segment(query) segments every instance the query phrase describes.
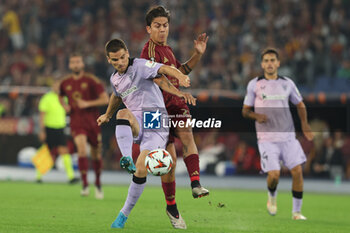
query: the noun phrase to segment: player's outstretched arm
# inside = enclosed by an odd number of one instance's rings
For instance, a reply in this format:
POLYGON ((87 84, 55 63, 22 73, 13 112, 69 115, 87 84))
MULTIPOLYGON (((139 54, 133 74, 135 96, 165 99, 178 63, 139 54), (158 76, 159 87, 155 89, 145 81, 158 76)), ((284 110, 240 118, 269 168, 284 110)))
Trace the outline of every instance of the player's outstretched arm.
POLYGON ((177 78, 179 81, 180 86, 189 87, 190 85, 190 80, 188 76, 183 74, 179 70, 174 67, 168 66, 169 65, 164 65, 160 67, 158 71, 159 74, 163 74, 171 76, 177 78))
POLYGON ((267 116, 263 114, 259 114, 252 111, 252 107, 247 105, 243 105, 242 114, 243 117, 255 120, 256 121, 259 123, 263 123, 267 122, 267 116))
POLYGON ((108 104, 108 94, 106 92, 102 92, 97 99, 93 100, 91 100, 87 101, 82 99, 77 99, 77 103, 79 108, 83 109, 84 108, 94 107, 103 106, 108 104))
POLYGON ((314 136, 314 135, 310 126, 307 119, 307 112, 305 104, 304 104, 302 100, 301 102, 296 105, 299 118, 300 118, 302 130, 305 136, 309 141, 313 140, 314 136))
POLYGON ((191 94, 182 92, 180 91, 174 86, 172 84, 165 76, 160 76, 162 77, 154 78, 153 80, 162 90, 174 95, 175 95, 181 98, 184 98, 185 102, 192 105, 196 105, 196 98, 194 98, 191 94))
POLYGON ((209 37, 205 34, 207 33, 203 33, 199 35, 195 41, 194 39, 194 52, 190 59, 186 62, 179 68, 181 72, 185 74, 189 74, 192 70, 197 64, 201 58, 201 57, 204 53, 205 52, 208 40, 209 37))
POLYGON ((109 122, 114 113, 120 105, 122 103, 122 99, 119 97, 114 94, 116 93, 112 93, 112 94, 110 97, 107 109, 105 114, 101 115, 97 120, 97 122, 99 126, 105 123, 109 122))

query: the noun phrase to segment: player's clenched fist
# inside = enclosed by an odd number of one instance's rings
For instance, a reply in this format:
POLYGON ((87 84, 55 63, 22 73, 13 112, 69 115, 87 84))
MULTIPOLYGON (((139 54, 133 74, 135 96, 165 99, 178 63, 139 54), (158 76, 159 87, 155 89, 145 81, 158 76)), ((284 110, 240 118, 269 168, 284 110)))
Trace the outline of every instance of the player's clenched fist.
POLYGON ((110 121, 111 117, 110 117, 106 114, 104 114, 100 116, 97 120, 98 126, 100 126, 105 123, 108 123, 110 121))
POLYGON ((267 116, 263 114, 256 114, 256 121, 259 123, 266 123, 267 121, 267 116))

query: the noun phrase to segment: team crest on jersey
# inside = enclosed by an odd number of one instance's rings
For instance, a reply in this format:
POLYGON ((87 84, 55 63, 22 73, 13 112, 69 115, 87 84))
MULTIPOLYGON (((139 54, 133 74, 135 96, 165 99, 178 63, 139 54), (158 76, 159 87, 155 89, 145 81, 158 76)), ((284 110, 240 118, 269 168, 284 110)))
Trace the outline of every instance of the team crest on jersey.
POLYGON ((287 85, 282 85, 283 89, 286 91, 287 87, 287 85))
POLYGON ((88 86, 89 85, 85 82, 84 81, 81 85, 82 90, 83 89, 86 89, 88 86))
POLYGON ((70 85, 69 85, 65 88, 66 90, 67 91, 71 91, 72 90, 72 86, 70 85))
POLYGON ((76 91, 74 93, 73 91, 72 97, 74 100, 81 99, 82 96, 80 92, 76 91))

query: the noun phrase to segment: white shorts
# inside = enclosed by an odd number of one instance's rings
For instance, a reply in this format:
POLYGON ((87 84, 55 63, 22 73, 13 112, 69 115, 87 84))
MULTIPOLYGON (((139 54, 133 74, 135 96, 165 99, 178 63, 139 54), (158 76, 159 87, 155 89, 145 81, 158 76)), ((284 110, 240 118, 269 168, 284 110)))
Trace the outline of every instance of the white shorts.
POLYGON ((143 127, 143 119, 142 114, 134 114, 139 124, 139 129, 140 129, 138 137, 134 137, 134 142, 138 144, 140 144, 140 151, 147 150, 152 150, 160 148, 161 149, 166 149, 166 147, 168 140, 169 135, 169 131, 167 128, 155 129, 146 129, 146 131, 143 127))
POLYGON ((260 154, 261 168, 263 172, 267 172, 273 170, 280 170, 281 168, 280 161, 282 161, 284 166, 285 166, 290 170, 296 166, 302 164, 306 161, 306 157, 304 152, 298 140, 293 138, 292 140, 283 142, 258 142, 258 145, 260 154))

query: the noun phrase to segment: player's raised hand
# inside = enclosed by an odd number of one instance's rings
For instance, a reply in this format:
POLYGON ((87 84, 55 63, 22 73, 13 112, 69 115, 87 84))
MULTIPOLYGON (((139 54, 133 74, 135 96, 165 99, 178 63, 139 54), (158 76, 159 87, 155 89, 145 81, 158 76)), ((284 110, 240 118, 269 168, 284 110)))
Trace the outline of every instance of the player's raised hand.
POLYGON ((110 121, 111 117, 110 117, 106 114, 104 114, 100 116, 97 120, 98 126, 100 126, 105 123, 108 123, 110 121))
POLYGON ((190 78, 186 75, 182 75, 182 76, 178 78, 179 82, 179 85, 185 87, 189 87, 190 85, 190 78))
POLYGON ((312 141, 314 137, 314 135, 310 126, 308 123, 302 123, 301 125, 303 133, 304 133, 304 136, 308 139, 306 140, 312 141))
POLYGON ((194 47, 197 53, 198 52, 199 54, 203 54, 205 52, 207 43, 209 37, 205 34, 207 33, 203 33, 199 35, 195 41, 194 39, 194 47))
POLYGON ((196 105, 196 98, 194 98, 191 94, 183 92, 180 92, 180 94, 178 96, 184 99, 186 103, 190 104, 194 106, 196 105))

